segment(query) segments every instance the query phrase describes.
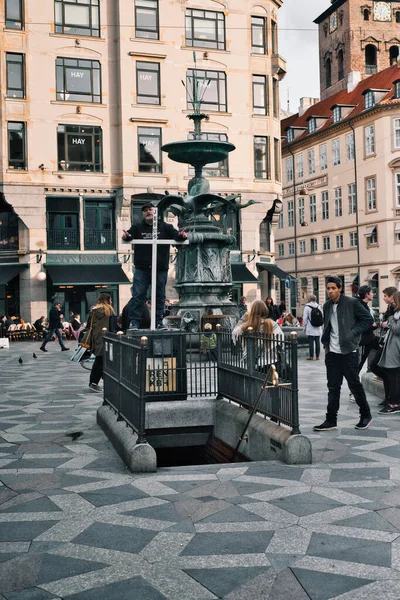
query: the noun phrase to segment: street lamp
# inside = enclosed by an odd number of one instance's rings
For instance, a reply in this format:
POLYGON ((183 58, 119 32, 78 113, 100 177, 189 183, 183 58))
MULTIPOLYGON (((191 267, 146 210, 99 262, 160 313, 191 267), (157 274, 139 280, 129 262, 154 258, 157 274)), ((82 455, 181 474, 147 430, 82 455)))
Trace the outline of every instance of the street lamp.
MULTIPOLYGON (((295 289, 295 303, 296 303, 294 311, 292 311, 296 317, 297 308, 298 296, 298 286, 297 282, 298 276, 298 266, 297 243, 297 214, 296 191, 296 175, 295 160, 295 156, 291 148, 288 145, 287 148, 292 157, 293 165, 293 202, 294 224, 294 275, 295 279, 294 283, 295 289)), ((289 142, 289 141, 287 136, 281 136, 281 137, 289 142)))

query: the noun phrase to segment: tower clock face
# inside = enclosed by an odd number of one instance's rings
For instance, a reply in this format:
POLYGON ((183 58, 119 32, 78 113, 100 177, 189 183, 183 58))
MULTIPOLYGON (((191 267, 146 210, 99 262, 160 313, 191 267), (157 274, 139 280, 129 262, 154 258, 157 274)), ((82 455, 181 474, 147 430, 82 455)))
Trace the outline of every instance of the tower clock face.
POLYGON ((385 1, 378 1, 374 2, 373 9, 373 14, 374 20, 387 22, 392 20, 391 9, 391 2, 385 1))

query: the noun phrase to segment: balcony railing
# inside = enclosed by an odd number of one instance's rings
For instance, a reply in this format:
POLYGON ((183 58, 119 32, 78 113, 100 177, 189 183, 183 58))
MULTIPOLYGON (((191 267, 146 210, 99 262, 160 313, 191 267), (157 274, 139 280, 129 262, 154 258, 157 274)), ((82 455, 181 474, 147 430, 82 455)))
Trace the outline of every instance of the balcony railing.
POLYGON ((18 237, 18 227, 10 227, 0 226, 0 251, 9 250, 18 250, 19 246, 18 237))
POLYGON ((111 250, 115 249, 115 230, 109 230, 85 229, 84 234, 84 242, 85 250, 111 250))
POLYGON ((61 249, 68 250, 79 250, 79 231, 74 229, 54 229, 47 232, 47 245, 49 250, 57 250, 61 249))
POLYGON ((377 72, 377 66, 375 65, 368 65, 368 63, 365 67, 365 73, 368 74, 376 74, 377 72))

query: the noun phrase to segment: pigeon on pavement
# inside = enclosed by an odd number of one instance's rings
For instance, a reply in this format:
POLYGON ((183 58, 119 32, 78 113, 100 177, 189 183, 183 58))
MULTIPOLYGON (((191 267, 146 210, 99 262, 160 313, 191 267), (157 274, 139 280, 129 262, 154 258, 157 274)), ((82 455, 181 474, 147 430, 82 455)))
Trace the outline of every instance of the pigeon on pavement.
POLYGON ((19 356, 18 362, 21 364, 23 364, 23 359, 20 357, 19 356))
POLYGON ((37 357, 37 356, 34 352, 33 354, 33 358, 36 359, 37 357))

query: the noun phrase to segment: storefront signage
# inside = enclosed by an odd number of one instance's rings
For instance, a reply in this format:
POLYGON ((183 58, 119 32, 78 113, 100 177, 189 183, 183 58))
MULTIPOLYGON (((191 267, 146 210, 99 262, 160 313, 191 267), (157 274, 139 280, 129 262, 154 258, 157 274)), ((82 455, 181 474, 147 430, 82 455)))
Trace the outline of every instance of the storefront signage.
POLYGON ((107 254, 48 254, 46 258, 46 264, 116 264, 120 264, 117 255, 107 254))
MULTIPOLYGON (((324 176, 314 179, 310 181, 307 181, 296 186, 295 190, 297 195, 299 195, 300 190, 307 189, 308 193, 314 189, 324 186, 328 185, 328 176, 324 174, 324 176)), ((286 187, 283 191, 283 198, 293 196, 293 184, 292 186, 286 187)))

